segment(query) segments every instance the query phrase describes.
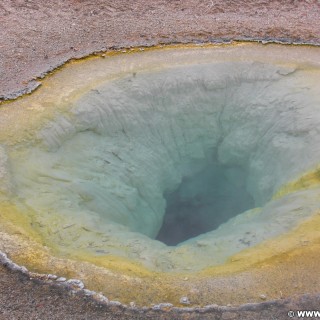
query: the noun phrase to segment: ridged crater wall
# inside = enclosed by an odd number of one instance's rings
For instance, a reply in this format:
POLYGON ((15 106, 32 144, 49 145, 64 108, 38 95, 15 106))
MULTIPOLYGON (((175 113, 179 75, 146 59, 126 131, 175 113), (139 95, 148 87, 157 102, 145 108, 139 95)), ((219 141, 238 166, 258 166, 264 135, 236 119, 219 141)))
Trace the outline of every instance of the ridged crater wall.
MULTIPOLYGON (((99 266, 108 265, 109 261, 126 261, 157 272, 193 272, 227 263, 234 255, 250 248, 262 244, 291 232, 305 221, 316 216, 319 208, 319 193, 317 171, 320 155, 319 141, 320 71, 316 57, 318 52, 316 48, 295 48, 275 46, 239 45, 208 48, 171 49, 76 62, 50 77, 36 93, 3 107, 0 136, 1 150, 1 200, 7 211, 14 211, 19 218, 23 241, 35 241, 46 248, 46 254, 92 262, 99 266), (166 194, 174 192, 184 179, 190 178, 211 166, 221 168, 223 178, 232 186, 245 190, 251 199, 251 208, 226 221, 216 229, 171 247, 155 239, 162 225, 166 207, 166 194), (299 51, 309 53, 301 58, 299 51)), ((200 182, 187 191, 188 197, 193 198, 203 191, 200 182)), ((295 246, 288 240, 286 251, 295 246)), ((41 262, 33 260, 32 264, 40 268, 41 262)), ((2 217, 10 222, 10 212, 2 217)), ((12 252, 22 259, 20 251, 12 252)), ((11 225, 6 232, 15 228, 11 225)))

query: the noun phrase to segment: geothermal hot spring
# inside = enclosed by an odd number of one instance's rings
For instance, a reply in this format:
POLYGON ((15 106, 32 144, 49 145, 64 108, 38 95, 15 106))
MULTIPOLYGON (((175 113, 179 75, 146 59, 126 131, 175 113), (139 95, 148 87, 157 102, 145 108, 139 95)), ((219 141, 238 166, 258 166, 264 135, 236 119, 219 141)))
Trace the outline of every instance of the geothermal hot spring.
MULTIPOLYGON (((288 288, 289 275, 298 282, 312 269, 312 258, 319 245, 320 153, 320 68, 318 48, 269 45, 238 44, 221 46, 167 48, 88 58, 70 63, 43 80, 41 88, 30 95, 3 105, 0 111, 1 249, 16 262, 25 265, 32 271, 54 273, 83 280, 88 287, 122 302, 136 301, 141 305, 167 301, 176 303, 182 295, 198 305, 212 303, 239 303, 259 300, 259 293, 265 293, 270 299, 306 291, 302 284, 288 288)), ((317 281, 308 284, 308 291, 316 290, 317 281)))

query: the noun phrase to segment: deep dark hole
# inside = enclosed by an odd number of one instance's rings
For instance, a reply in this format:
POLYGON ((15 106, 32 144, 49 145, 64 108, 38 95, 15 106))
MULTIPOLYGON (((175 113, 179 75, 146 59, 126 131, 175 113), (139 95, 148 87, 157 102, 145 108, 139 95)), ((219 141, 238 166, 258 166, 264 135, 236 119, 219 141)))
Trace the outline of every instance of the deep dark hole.
POLYGON ((246 178, 246 172, 242 169, 237 167, 227 168, 220 165, 211 165, 200 172, 193 176, 184 178, 177 190, 171 193, 165 194, 167 205, 163 223, 156 239, 168 245, 173 246, 199 235, 214 230, 231 218, 253 207, 254 202, 251 196, 246 190, 245 186, 246 178))

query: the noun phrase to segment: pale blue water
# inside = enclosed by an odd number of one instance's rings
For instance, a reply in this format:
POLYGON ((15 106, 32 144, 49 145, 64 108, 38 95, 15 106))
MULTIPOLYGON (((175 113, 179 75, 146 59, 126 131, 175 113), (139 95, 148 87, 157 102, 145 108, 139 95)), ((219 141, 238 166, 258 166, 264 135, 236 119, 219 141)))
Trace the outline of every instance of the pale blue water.
POLYGON ((208 163, 206 167, 198 173, 190 177, 184 177, 177 190, 171 193, 165 195, 166 203, 166 211, 163 223, 158 235, 157 239, 169 245, 174 245, 204 233, 214 230, 234 216, 254 207, 254 202, 252 197, 246 190, 246 180, 247 174, 243 168, 239 167, 227 167, 219 165, 214 161, 208 163))

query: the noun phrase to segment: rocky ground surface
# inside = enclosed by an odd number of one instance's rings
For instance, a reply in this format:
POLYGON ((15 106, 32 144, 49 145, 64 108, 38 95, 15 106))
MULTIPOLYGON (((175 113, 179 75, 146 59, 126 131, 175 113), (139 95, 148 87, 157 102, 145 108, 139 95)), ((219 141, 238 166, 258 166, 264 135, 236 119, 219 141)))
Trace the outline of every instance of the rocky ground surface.
MULTIPOLYGON (((137 0, 133 1, 123 0, 72 0, 68 1, 56 0, 47 2, 40 0, 2 0, 0 6, 0 101, 16 97, 32 90, 39 85, 39 79, 69 59, 82 57, 95 52, 134 46, 150 46, 163 43, 176 43, 227 42, 231 40, 274 40, 289 43, 299 43, 320 44, 320 1, 314 0, 297 1, 293 0, 227 0, 137 0)), ((60 319, 237 319, 288 319, 288 310, 318 310, 320 303, 320 295, 306 295, 289 299, 235 307, 216 307, 194 311, 171 309, 162 311, 149 309, 142 310, 126 309, 121 306, 112 306, 99 303, 81 293, 75 294, 70 290, 60 286, 44 283, 19 272, 10 270, 4 266, 0 266, 0 319, 60 319)))
POLYGON ((224 307, 214 306, 200 309, 192 310, 172 308, 164 308, 160 310, 156 308, 143 309, 129 308, 101 303, 90 298, 80 291, 78 293, 61 285, 45 283, 36 279, 30 279, 30 277, 20 272, 8 270, 5 266, 0 266, 0 320, 19 320, 34 319, 49 320, 53 319, 66 320, 98 320, 103 319, 107 320, 126 319, 131 320, 150 319, 154 320, 156 319, 177 320, 181 319, 204 320, 210 319, 214 320, 223 319, 227 320, 236 319, 269 320, 291 319, 288 315, 288 311, 307 310, 318 310, 320 303, 320 295, 305 295, 291 299, 266 302, 258 304, 249 304, 236 307, 224 307))
POLYGON ((36 79, 70 59, 82 57, 96 51, 100 51, 123 47, 138 46, 149 46, 161 43, 190 42, 217 42, 243 39, 276 40, 289 42, 320 44, 320 0, 248 0, 244 1, 234 0, 137 0, 133 1, 121 0, 72 0, 68 1, 56 0, 47 2, 40 0, 1 0, 0 8, 0 99, 11 98, 31 90, 37 86, 36 79))

